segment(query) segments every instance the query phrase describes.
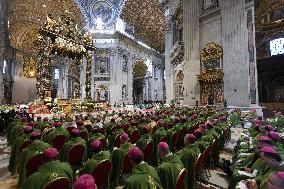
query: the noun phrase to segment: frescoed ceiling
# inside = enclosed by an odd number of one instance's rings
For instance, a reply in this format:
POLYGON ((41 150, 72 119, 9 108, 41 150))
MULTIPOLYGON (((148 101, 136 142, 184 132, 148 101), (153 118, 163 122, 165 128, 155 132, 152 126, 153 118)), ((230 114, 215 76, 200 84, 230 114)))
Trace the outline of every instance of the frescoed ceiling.
POLYGON ((159 52, 163 52, 165 47, 165 35, 164 31, 165 29, 164 18, 164 14, 161 8, 158 0, 127 0, 125 4, 121 14, 121 18, 125 21, 132 24, 134 28, 135 33, 140 39, 142 41, 159 52))
POLYGON ((9 28, 11 44, 14 47, 21 50, 31 52, 36 52, 36 47, 33 45, 36 38, 36 34, 39 28, 43 23, 48 14, 53 17, 57 17, 62 14, 67 10, 79 26, 79 28, 85 27, 89 29, 96 28, 97 26, 96 21, 98 18, 102 21, 104 29, 109 30, 113 29, 118 18, 120 17, 132 27, 138 40, 141 41, 159 52, 164 52, 164 14, 159 4, 158 0, 96 0, 11 0, 10 16, 9 21, 9 28))
POLYGON ((34 42, 36 38, 36 34, 39 28, 45 20, 47 13, 55 17, 59 16, 67 10, 73 17, 79 25, 84 26, 84 20, 79 7, 77 5, 73 0, 11 0, 10 16, 9 21, 9 28, 11 45, 16 48, 22 50, 30 52, 35 52, 36 50, 35 45, 34 47, 34 42))

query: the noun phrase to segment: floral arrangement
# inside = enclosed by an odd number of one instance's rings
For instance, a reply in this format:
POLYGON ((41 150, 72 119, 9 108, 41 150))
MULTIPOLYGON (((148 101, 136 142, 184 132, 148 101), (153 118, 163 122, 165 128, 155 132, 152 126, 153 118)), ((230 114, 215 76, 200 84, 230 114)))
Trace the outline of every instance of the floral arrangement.
POLYGON ((15 106, 7 105, 1 105, 0 107, 0 111, 9 111, 15 108, 13 107, 15 106))

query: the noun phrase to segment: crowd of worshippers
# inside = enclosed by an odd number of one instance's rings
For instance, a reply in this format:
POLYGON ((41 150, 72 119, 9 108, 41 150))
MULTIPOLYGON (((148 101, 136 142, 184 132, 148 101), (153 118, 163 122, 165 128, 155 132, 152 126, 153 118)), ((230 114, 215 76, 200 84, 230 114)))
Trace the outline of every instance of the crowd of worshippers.
POLYGON ((7 131, 7 137, 8 143, 11 147, 11 153, 9 165, 9 170, 12 175, 19 175, 18 185, 19 189, 44 189, 56 186, 62 188, 84 189, 105 188, 145 189, 159 188, 170 189, 181 187, 197 189, 197 180, 196 163, 213 141, 218 141, 208 157, 208 164, 213 164, 219 162, 219 152, 230 134, 225 135, 225 130, 229 130, 230 124, 229 118, 231 114, 220 109, 216 110, 209 110, 205 108, 193 109, 186 107, 178 108, 165 108, 149 112, 132 112, 128 111, 118 112, 104 112, 93 115, 88 115, 84 117, 79 115, 75 116, 73 124, 70 120, 70 116, 66 117, 54 118, 53 119, 37 117, 37 121, 27 122, 27 118, 16 114, 15 121, 10 124, 7 131))
MULTIPOLYGON (((233 158, 233 162, 226 160, 219 166, 230 176, 230 180, 229 189, 241 188, 256 189, 284 189, 284 143, 279 132, 282 131, 277 132, 277 129, 270 124, 260 116, 253 121, 252 127, 247 130, 242 135, 238 140, 234 150, 235 154, 233 158)), ((278 127, 283 129, 283 124, 282 127, 278 127)))

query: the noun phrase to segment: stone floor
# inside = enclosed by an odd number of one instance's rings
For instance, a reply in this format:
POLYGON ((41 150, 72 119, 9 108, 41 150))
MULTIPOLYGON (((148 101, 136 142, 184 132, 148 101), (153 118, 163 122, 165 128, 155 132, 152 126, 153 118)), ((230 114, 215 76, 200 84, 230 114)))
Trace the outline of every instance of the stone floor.
POLYGON ((3 189, 16 189, 17 187, 17 181, 18 181, 17 177, 11 177, 11 176, 8 170, 9 159, 10 151, 10 147, 7 146, 7 141, 5 137, 1 136, 0 137, 0 188, 3 189))
POLYGON ((0 181, 5 179, 9 177, 10 175, 10 174, 7 167, 8 167, 9 161, 10 147, 7 146, 7 141, 5 137, 0 137, 0 181))
MULTIPOLYGON (((208 178, 207 178, 203 176, 201 182, 206 185, 205 186, 217 189, 227 189, 229 184, 229 179, 227 175, 220 169, 216 168, 213 168, 205 171, 209 171, 211 176, 208 178)), ((220 160, 222 160, 222 158, 232 161, 233 154, 234 152, 234 148, 236 144, 236 142, 240 137, 244 130, 243 128, 237 127, 233 127, 235 128, 231 128, 231 140, 225 145, 224 149, 225 150, 220 153, 220 160)))

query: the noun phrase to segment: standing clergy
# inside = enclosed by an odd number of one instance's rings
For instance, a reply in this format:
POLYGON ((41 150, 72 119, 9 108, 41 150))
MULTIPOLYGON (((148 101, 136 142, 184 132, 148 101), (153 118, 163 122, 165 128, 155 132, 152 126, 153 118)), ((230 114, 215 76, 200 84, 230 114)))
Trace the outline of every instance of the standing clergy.
POLYGON ((183 168, 183 165, 180 159, 177 155, 170 153, 169 145, 165 142, 160 142, 158 146, 158 152, 162 160, 162 164, 157 168, 158 174, 160 178, 163 182, 162 183, 163 188, 166 189, 171 189, 175 188, 176 183, 180 172, 183 168))
POLYGON ((46 163, 42 165, 36 173, 32 174, 20 188, 21 189, 42 189, 46 184, 51 182, 57 179, 62 177, 70 179, 69 180, 69 184, 70 184, 69 188, 71 188, 72 184, 74 181, 74 177, 73 172, 69 164, 60 162, 57 158, 58 152, 56 148, 48 148, 43 153, 46 163))
POLYGON ((80 131, 77 129, 73 129, 71 132, 72 137, 68 142, 64 144, 60 152, 60 154, 59 156, 61 161, 69 162, 68 158, 68 154, 71 149, 76 145, 83 145, 85 149, 83 157, 84 157, 84 160, 87 156, 87 150, 86 141, 80 137, 79 138, 80 131))
MULTIPOLYGON (((8 168, 11 173, 11 175, 14 175, 16 173, 17 165, 19 154, 21 151, 23 147, 22 145, 25 143, 28 144, 30 140, 30 136, 33 130, 34 129, 30 126, 25 126, 21 132, 20 131, 21 135, 22 136, 18 136, 15 141, 11 147, 11 152, 10 157, 9 164, 8 168)), ((19 133, 18 135, 20 135, 19 133)), ((25 147, 27 147, 26 145, 25 147)))
POLYGON ((184 142, 185 146, 184 148, 180 153, 181 160, 188 173, 185 180, 185 184, 186 188, 195 189, 196 187, 195 168, 195 164, 197 160, 200 153, 200 151, 197 145, 196 144, 196 139, 195 135, 191 134, 187 134, 184 138, 184 142))
POLYGON ((126 183, 124 187, 122 188, 127 189, 151 189, 155 188, 157 189, 161 189, 162 187, 159 177, 155 169, 147 163, 143 161, 143 153, 138 147, 134 147, 130 149, 128 154, 131 162, 133 166, 132 171, 132 175, 128 178, 126 183))
POLYGON ((47 126, 51 125, 50 121, 49 123, 49 118, 48 117, 44 117, 43 121, 38 124, 35 128, 43 130, 43 128, 45 128, 47 126))
POLYGON ((129 139, 128 134, 124 133, 120 136, 121 145, 120 143, 120 148, 116 148, 112 153, 112 171, 110 177, 110 183, 112 187, 117 187, 119 184, 119 176, 120 176, 123 164, 123 161, 125 156, 131 147, 133 147, 133 146, 130 142, 129 144, 129 139))
POLYGON ((27 174, 27 164, 30 159, 36 155, 40 153, 42 153, 47 149, 51 147, 51 145, 40 140, 41 138, 41 133, 39 132, 33 132, 30 137, 32 142, 27 148, 20 153, 19 160, 19 178, 18 183, 19 189, 25 181, 28 175, 27 174))
POLYGON ((48 142, 46 143, 52 144, 52 142, 56 136, 60 135, 64 135, 66 137, 66 141, 68 140, 69 136, 69 132, 65 129, 62 127, 61 128, 62 124, 63 123, 55 121, 57 122, 54 122, 53 125, 54 129, 50 132, 47 134, 43 136, 43 141, 48 142))
POLYGON ((80 171, 80 174, 92 174, 95 168, 101 161, 105 160, 109 160, 111 159, 111 155, 109 151, 102 150, 102 145, 100 141, 101 140, 95 140, 91 143, 91 147, 93 151, 93 155, 91 159, 89 159, 80 171))

